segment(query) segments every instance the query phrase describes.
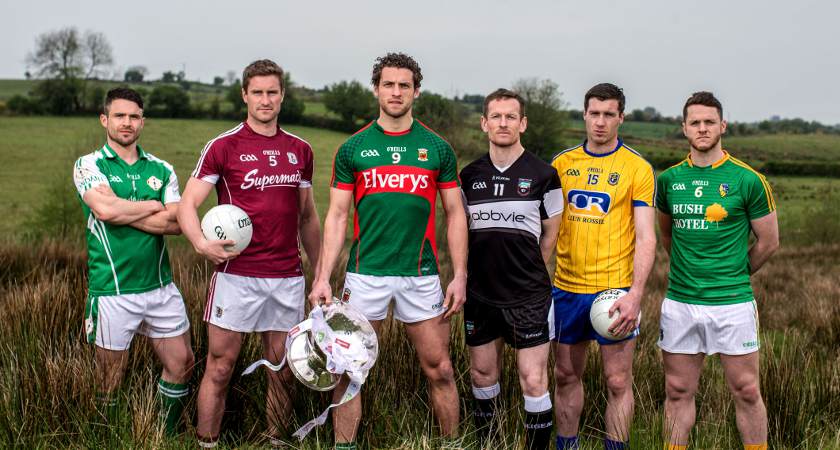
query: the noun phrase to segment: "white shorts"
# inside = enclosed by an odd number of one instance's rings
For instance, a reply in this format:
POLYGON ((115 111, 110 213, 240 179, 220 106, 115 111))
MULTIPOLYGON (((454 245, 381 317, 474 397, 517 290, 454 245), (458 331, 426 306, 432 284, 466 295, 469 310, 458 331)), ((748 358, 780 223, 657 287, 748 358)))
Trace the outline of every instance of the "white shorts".
POLYGON ((755 301, 726 305, 699 305, 683 303, 666 298, 662 301, 661 312, 659 348, 670 353, 685 354, 703 354, 712 355, 718 353, 729 355, 741 355, 757 352, 760 346, 758 334, 759 324, 757 309, 755 301))
POLYGON ((305 281, 303 276, 287 278, 262 278, 242 276, 218 272, 214 272, 210 282, 204 320, 221 328, 233 331, 242 332, 287 331, 304 319, 304 298, 305 281))
POLYGON ((135 333, 152 338, 167 338, 181 335, 190 329, 183 298, 173 282, 165 286, 151 291, 140 293, 105 296, 89 296, 85 310, 85 331, 88 341, 106 349, 119 351, 128 349, 135 333))
POLYGON ((347 272, 342 298, 348 301, 365 315, 368 320, 381 320, 386 318, 391 299, 395 299, 394 308, 394 317, 404 323, 411 323, 418 322, 436 317, 444 313, 443 300, 444 299, 439 277, 435 275, 423 276, 378 276, 358 274, 347 272))

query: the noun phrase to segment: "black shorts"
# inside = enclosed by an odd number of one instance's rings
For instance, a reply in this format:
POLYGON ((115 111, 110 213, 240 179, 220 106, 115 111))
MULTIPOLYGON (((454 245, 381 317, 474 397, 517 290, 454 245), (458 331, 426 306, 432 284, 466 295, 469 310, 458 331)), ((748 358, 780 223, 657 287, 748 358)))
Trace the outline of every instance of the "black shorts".
POLYGON ((530 348, 549 342, 549 326, 548 319, 551 303, 550 294, 542 301, 536 301, 509 308, 502 308, 484 303, 469 297, 469 293, 464 308, 465 339, 467 346, 480 346, 500 338, 504 338, 505 342, 515 349, 530 348))

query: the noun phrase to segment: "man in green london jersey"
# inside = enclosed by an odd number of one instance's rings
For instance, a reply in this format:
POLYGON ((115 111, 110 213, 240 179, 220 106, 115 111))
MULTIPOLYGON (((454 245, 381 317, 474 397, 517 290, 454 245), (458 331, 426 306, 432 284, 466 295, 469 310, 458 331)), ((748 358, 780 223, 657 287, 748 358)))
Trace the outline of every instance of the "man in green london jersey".
MULTIPOLYGON (((420 93, 421 71, 415 60, 403 53, 390 53, 376 60, 372 77, 373 90, 380 107, 380 117, 349 138, 336 152, 331 183, 330 203, 325 222, 320 271, 310 295, 311 303, 329 302, 333 296, 329 280, 343 246, 350 205, 355 204, 354 233, 342 298, 364 313, 378 332, 393 297, 395 318, 404 323, 407 334, 417 352, 421 368, 428 379, 432 406, 443 436, 454 437, 458 434, 459 404, 449 352, 450 317, 460 309, 465 300, 467 228, 457 174, 456 157, 450 145, 425 125, 412 117, 412 104, 420 93), (440 286, 435 237, 435 201, 439 193, 446 216, 448 241, 454 276, 444 295, 440 286)), ((355 435, 361 416, 361 400, 357 398, 335 409, 334 424, 337 448, 355 448, 355 435)), ((336 390, 338 396, 344 392, 345 380, 336 390)))
POLYGON ((115 88, 108 92, 100 121, 106 132, 106 143, 99 149, 78 159, 73 170, 73 177, 85 217, 88 254, 89 291, 85 311, 85 331, 88 341, 96 345, 98 403, 107 419, 115 421, 117 408, 115 394, 126 367, 128 349, 135 333, 147 336, 163 367, 158 387, 167 434, 176 433, 186 399, 194 358, 190 343, 189 324, 182 296, 172 281, 172 274, 163 234, 180 234, 176 213, 180 199, 178 181, 172 165, 142 150, 137 141, 144 124, 142 99, 137 92, 126 88, 115 88))
POLYGON ((683 110, 683 131, 691 147, 688 158, 658 176, 656 201, 663 245, 671 257, 668 292, 662 304, 659 346, 662 350, 666 385, 665 420, 667 448, 684 449, 695 420, 695 396, 705 355, 719 354, 727 383, 735 401, 736 421, 745 449, 767 449, 767 416, 759 386, 759 354, 758 317, 750 276, 762 267, 779 246, 776 208, 771 189, 765 178, 722 148, 721 137, 726 129, 721 103, 710 92, 697 92, 688 99, 683 110), (749 244, 750 231, 755 235, 755 243, 749 244))

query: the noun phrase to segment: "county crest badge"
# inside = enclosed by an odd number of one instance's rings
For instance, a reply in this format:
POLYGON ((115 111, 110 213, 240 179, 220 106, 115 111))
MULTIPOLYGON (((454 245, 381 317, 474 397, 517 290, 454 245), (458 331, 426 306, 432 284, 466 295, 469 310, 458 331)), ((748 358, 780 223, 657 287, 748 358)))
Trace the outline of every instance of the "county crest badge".
POLYGON ((521 196, 526 196, 530 194, 531 190, 532 181, 531 179, 519 178, 517 186, 517 193, 521 196))
POLYGON ((424 162, 428 161, 428 149, 422 148, 418 148, 418 161, 420 161, 424 162))
POLYGON ((618 184, 620 175, 618 172, 614 172, 609 174, 608 180, 608 184, 614 186, 618 184))
POLYGON ((729 184, 727 183, 723 183, 719 185, 719 191, 720 197, 726 197, 729 191, 729 184))
POLYGON ((147 183, 150 188, 155 191, 157 191, 161 189, 162 185, 162 181, 156 177, 152 176, 147 179, 147 183))
POLYGON ((287 157, 290 164, 297 164, 298 162, 296 155, 292 152, 287 152, 287 157))

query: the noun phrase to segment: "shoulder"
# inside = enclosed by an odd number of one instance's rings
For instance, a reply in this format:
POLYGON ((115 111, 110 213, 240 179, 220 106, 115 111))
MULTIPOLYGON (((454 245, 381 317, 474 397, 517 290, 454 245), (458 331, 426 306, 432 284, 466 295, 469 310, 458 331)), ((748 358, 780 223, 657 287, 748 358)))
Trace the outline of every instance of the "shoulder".
POLYGON ((79 168, 79 167, 96 165, 99 160, 105 158, 102 154, 101 150, 97 150, 81 156, 77 158, 74 164, 74 167, 79 168))
POLYGON ((464 166, 461 172, 461 177, 470 176, 477 173, 481 171, 483 166, 487 155, 485 154, 476 159, 464 166))
POLYGON ((570 156, 577 150, 582 149, 583 144, 581 143, 574 146, 561 151, 554 155, 552 159, 551 165, 555 167, 559 164, 566 158, 570 156))
POLYGON ((748 164, 730 155, 728 161, 730 164, 731 169, 739 173, 744 177, 748 179, 753 179, 766 180, 766 178, 748 164))
POLYGON ((226 131, 221 133, 209 141, 208 142, 205 147, 205 151, 216 148, 224 148, 229 145, 233 144, 237 142, 240 134, 244 128, 244 123, 241 123, 236 126, 226 131))
POLYGON ((284 138, 288 139, 291 145, 302 150, 312 152, 312 147, 310 143, 304 139, 282 128, 278 128, 284 138))
POLYGON ((427 125, 415 118, 418 126, 415 129, 419 135, 429 142, 429 144, 439 149, 452 150, 451 144, 439 134, 427 125))
POLYGON ((146 152, 146 157, 147 155, 148 160, 152 162, 162 166, 166 169, 171 172, 174 172, 174 167, 168 162, 150 153, 146 152))
POLYGON ((363 142, 367 139, 373 129, 375 129, 371 126, 375 123, 372 121, 349 137, 339 148, 339 151, 351 151, 357 148, 363 142))
POLYGON ((636 166, 646 169, 653 170, 653 166, 644 157, 641 153, 628 145, 622 141, 622 150, 624 150, 623 154, 627 159, 629 161, 636 166))

